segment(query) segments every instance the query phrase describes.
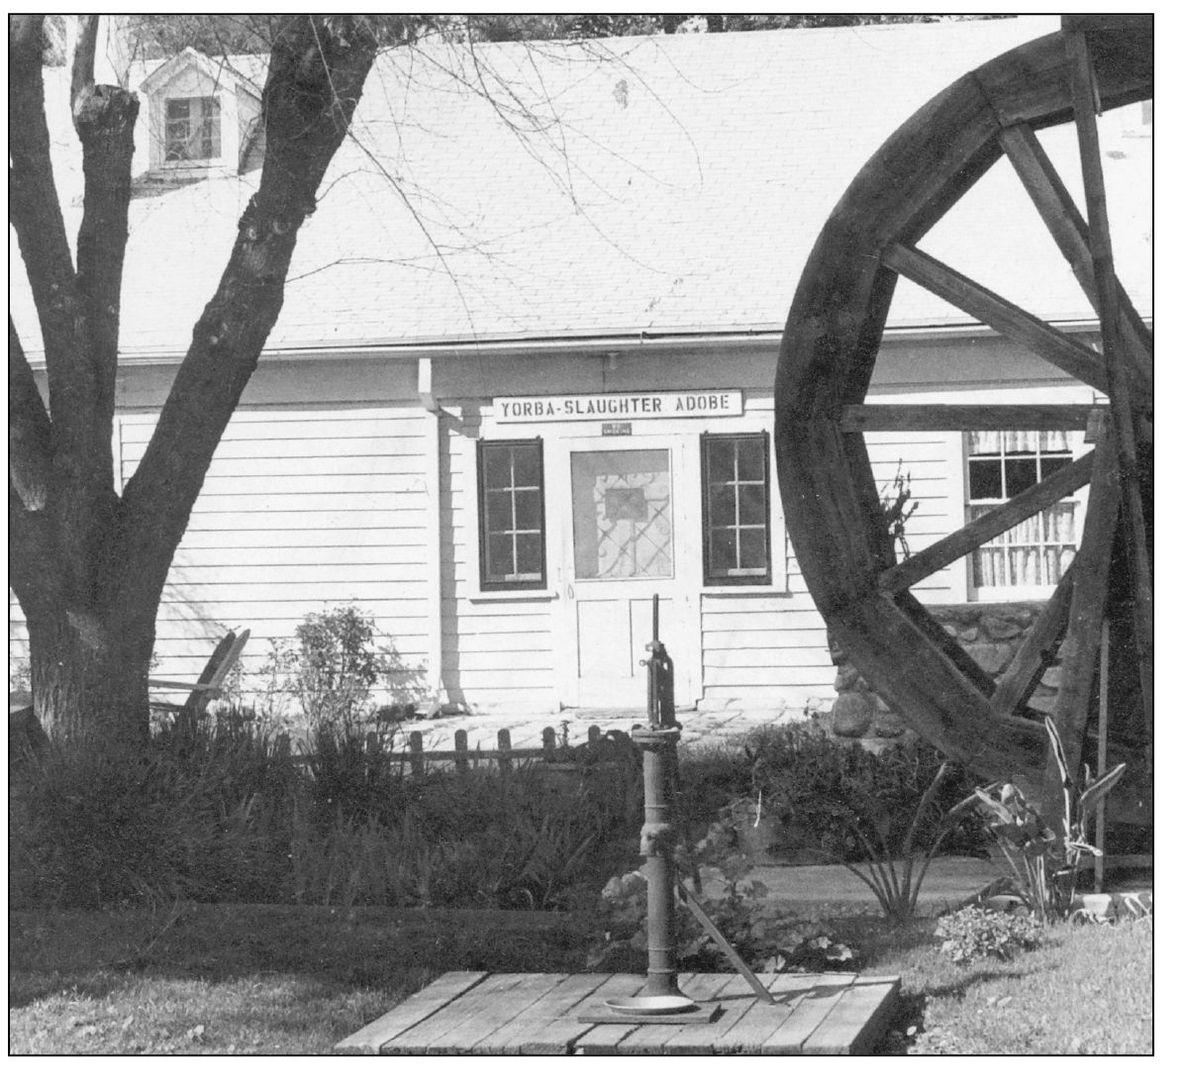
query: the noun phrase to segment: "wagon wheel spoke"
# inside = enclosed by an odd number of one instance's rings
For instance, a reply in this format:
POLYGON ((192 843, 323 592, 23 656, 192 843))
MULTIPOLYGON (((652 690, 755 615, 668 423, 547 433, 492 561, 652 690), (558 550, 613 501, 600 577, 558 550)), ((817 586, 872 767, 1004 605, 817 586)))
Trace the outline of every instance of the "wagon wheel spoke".
POLYGON ((1114 270, 1100 148, 1096 122, 1097 88, 1085 33, 1076 27, 1064 34, 1088 215, 1089 243, 1100 308, 1099 315, 1110 391, 1126 546, 1132 569, 1134 601, 1134 630, 1147 731, 1152 734, 1153 712, 1153 603, 1146 527, 1139 475, 1130 388, 1121 355, 1121 308, 1114 270))
POLYGON ((1103 392, 1108 393, 1108 377, 1103 359, 1073 338, 929 255, 903 244, 891 244, 884 252, 883 261, 887 266, 1051 363, 1075 378, 1103 392))
MULTIPOLYGON (((1030 126, 1025 123, 1002 129, 999 141, 1031 200, 1095 310, 1100 315, 1100 304, 1090 245, 1089 231, 1071 196, 1030 126)), ((1135 375, 1143 390, 1148 390, 1152 376, 1153 337, 1139 316, 1124 288, 1117 281, 1117 296, 1119 311, 1119 331, 1125 354, 1131 359, 1135 375)))
POLYGON ((1000 713, 1009 714, 1027 703, 1041 677, 1055 659, 1057 651, 1067 629, 1074 577, 1073 566, 1069 565, 1043 611, 1004 672, 1000 675, 991 699, 992 704, 1000 713))
POLYGON ((1075 491, 1089 483, 1093 465, 1094 451, 1057 470, 1043 480, 938 541, 912 557, 880 574, 878 584, 880 591, 887 593, 901 592, 1000 535, 1030 517, 1062 500, 1075 491))
MULTIPOLYGON (((1061 650, 1061 686, 1056 698, 1054 715, 1072 775, 1077 770, 1090 708, 1102 625, 1108 597, 1109 575, 1119 507, 1119 477, 1112 433, 1106 432, 1095 451, 1089 502, 1079 548, 1073 560, 1073 588, 1068 612, 1067 631, 1061 650)), ((1058 786, 1060 778, 1050 760, 1048 782, 1058 786)))

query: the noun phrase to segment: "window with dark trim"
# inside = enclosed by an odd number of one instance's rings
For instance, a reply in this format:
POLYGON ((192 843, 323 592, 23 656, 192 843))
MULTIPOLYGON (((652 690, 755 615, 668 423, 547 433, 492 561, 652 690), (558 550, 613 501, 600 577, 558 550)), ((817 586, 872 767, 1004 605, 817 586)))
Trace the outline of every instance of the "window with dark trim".
POLYGON ((769 453, 767 432, 741 435, 703 435, 701 440, 703 516, 704 581, 709 585, 736 585, 767 584, 771 582, 769 507, 769 453))
POLYGON ((545 536, 542 439, 516 441, 481 441, 477 443, 478 499, 480 541, 480 586, 484 590, 545 588, 545 536))
POLYGON ((165 162, 202 161, 218 158, 221 154, 220 107, 218 98, 212 97, 170 98, 165 101, 165 162))
MULTIPOLYGON (((1070 497, 1042 511, 977 548, 971 555, 973 589, 1051 589, 1060 580, 1076 551, 1077 501, 1070 497)), ((967 521, 973 521, 1050 476, 1055 471, 1070 464, 1074 456, 1071 435, 1057 431, 972 431, 966 435, 968 492, 967 521)))

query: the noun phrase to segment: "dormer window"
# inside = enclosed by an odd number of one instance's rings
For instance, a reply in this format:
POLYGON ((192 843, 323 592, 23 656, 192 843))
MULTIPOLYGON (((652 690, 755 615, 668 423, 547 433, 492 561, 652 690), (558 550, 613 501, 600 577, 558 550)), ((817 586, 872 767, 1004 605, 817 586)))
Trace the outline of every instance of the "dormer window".
POLYGON ((165 162, 172 163, 209 161, 221 157, 221 106, 217 97, 168 98, 165 103, 165 162))

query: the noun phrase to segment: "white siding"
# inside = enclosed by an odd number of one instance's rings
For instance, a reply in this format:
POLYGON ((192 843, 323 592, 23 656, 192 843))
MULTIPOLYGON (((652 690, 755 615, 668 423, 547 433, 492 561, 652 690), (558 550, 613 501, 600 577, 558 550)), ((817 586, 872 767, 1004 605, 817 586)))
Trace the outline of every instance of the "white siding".
MULTIPOLYGON (((244 658, 247 672, 257 671, 275 643, 288 642, 306 613, 352 604, 373 616, 381 634, 388 635, 405 663, 414 667, 426 661, 428 617, 424 425, 418 407, 244 410, 233 417, 215 456, 165 586, 157 624, 156 677, 196 675, 217 639, 232 627, 250 628, 252 636, 244 658)), ((122 418, 123 475, 130 476, 145 450, 157 414, 133 413, 122 418)))
POLYGON ((481 419, 470 406, 461 414, 447 416, 442 440, 445 456, 441 467, 442 660, 444 688, 450 700, 479 709, 550 709, 558 704, 554 655, 552 599, 520 598, 507 594, 479 595, 475 449, 481 419))

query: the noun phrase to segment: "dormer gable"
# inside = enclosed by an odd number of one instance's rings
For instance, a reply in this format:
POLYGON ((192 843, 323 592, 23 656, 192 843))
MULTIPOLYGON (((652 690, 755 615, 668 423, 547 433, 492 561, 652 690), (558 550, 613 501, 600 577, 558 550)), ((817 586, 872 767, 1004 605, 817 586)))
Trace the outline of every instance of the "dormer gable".
POLYGON ((214 59, 189 46, 180 53, 158 65, 140 84, 142 140, 148 151, 147 171, 153 180, 193 180, 213 176, 235 175, 262 164, 261 85, 266 58, 249 56, 214 59))

